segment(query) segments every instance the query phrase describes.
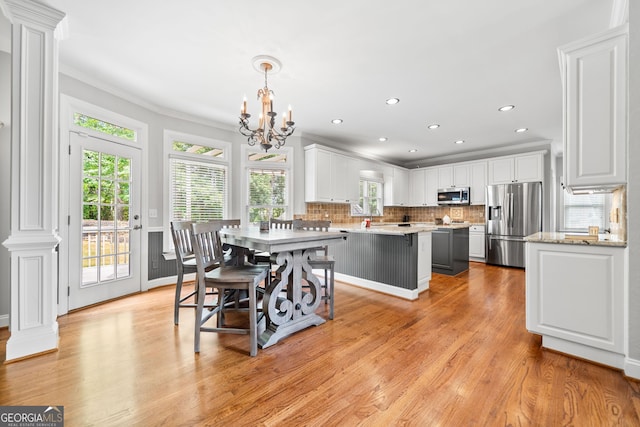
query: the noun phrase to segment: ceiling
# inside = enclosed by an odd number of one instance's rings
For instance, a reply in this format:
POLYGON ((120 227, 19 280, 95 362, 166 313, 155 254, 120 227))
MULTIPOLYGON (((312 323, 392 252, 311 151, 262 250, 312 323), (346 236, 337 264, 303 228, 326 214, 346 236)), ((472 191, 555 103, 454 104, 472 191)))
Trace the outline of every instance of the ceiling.
POLYGON ((60 44, 60 71, 165 113, 187 114, 230 128, 237 127, 239 110, 244 95, 248 100, 248 112, 258 117, 257 90, 263 86, 264 76, 253 69, 252 58, 258 55, 273 55, 283 64, 279 73, 269 76, 269 86, 275 93, 274 110, 283 111, 291 104, 297 135, 400 165, 414 165, 432 159, 561 140, 562 121, 561 85, 556 47, 608 28, 614 0, 436 0, 325 0, 317 3, 294 0, 259 1, 189 0, 161 3, 156 0, 45 0, 50 5, 67 14, 67 36, 60 44), (509 112, 498 112, 499 107, 510 103, 517 107, 509 112), (401 99, 397 105, 386 105, 384 101, 392 96, 401 99), (345 120, 340 126, 330 123, 335 117, 345 120), (430 131, 426 125, 437 123, 441 127, 430 131), (515 134, 515 129, 527 127, 529 131, 515 134))

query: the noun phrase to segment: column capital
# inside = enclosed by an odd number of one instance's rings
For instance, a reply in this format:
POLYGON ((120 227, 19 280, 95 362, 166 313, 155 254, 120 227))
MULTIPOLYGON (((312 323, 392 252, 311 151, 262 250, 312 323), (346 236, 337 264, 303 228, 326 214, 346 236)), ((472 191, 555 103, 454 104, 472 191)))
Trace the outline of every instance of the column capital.
POLYGON ((38 1, 32 0, 4 0, 6 7, 5 14, 6 12, 10 21, 15 24, 17 21, 25 23, 31 23, 51 30, 55 29, 65 16, 65 13, 62 12, 38 1))

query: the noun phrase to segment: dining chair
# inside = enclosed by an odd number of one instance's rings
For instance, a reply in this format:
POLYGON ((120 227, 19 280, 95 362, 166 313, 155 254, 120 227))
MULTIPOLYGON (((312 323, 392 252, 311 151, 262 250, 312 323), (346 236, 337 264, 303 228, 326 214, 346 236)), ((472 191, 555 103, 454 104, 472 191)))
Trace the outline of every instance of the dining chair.
POLYGON ((179 320, 179 308, 184 307, 196 308, 198 295, 197 288, 197 278, 193 290, 186 295, 182 297, 182 291, 184 275, 190 273, 197 273, 197 268, 191 239, 192 221, 171 221, 171 230, 176 258, 177 272, 177 278, 174 303, 174 324, 178 326, 179 320), (194 302, 185 302, 191 298, 194 302))
MULTIPOLYGON (((308 262, 312 269, 320 269, 324 270, 324 281, 322 287, 324 291, 322 298, 325 302, 329 304, 329 319, 333 319, 334 315, 334 305, 335 261, 334 257, 328 254, 328 246, 323 246, 316 251, 310 258, 308 262)), ((305 220, 297 219, 293 221, 293 230, 329 231, 331 221, 317 220, 305 220)))
POLYGON ((192 223, 192 245, 196 260, 198 284, 198 301, 196 309, 194 343, 194 351, 200 353, 200 332, 207 332, 249 334, 250 340, 250 355, 254 357, 257 353, 257 338, 258 324, 261 318, 258 314, 257 289, 262 282, 266 282, 268 275, 268 268, 263 266, 243 265, 225 265, 225 259, 219 232, 222 227, 221 221, 211 221, 204 223, 192 223), (249 315, 249 326, 245 328, 227 326, 223 313, 229 311, 248 311, 249 315), (212 310, 204 312, 204 300, 207 287, 216 289, 218 297, 212 310), (232 296, 243 289, 248 295, 248 308, 242 308, 230 302, 232 296), (216 314, 217 322, 216 327, 204 326, 207 321, 216 314))
MULTIPOLYGON (((177 271, 177 279, 174 303, 174 324, 179 325, 179 308, 189 307, 194 308, 197 306, 197 280, 196 278, 194 290, 182 297, 182 291, 184 276, 185 274, 197 272, 196 262, 192 246, 191 235, 193 221, 171 221, 171 230, 176 257, 177 271), (184 302, 192 298, 194 302, 184 302)), ((225 220, 217 220, 222 228, 239 228, 241 223, 239 219, 229 219, 225 220)), ((215 292, 210 292, 205 295, 210 296, 215 294, 215 292)))
MULTIPOLYGON (((272 265, 272 255, 275 255, 267 252, 261 252, 252 254, 252 263, 257 264, 267 264, 272 265)), ((293 220, 284 220, 272 218, 269 221, 269 225, 270 229, 293 229, 293 220)))

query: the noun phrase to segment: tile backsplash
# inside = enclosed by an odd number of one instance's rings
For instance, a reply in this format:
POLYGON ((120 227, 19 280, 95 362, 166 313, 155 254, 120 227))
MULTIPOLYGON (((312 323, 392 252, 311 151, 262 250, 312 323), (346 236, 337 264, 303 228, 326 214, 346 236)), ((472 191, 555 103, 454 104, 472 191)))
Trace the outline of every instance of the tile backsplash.
MULTIPOLYGON (((382 217, 378 216, 373 217, 374 221, 391 222, 402 222, 405 215, 408 215, 411 222, 435 222, 436 218, 441 218, 447 215, 456 220, 468 221, 472 223, 485 223, 485 214, 484 205, 474 205, 472 206, 444 207, 445 206, 431 207, 384 207, 384 214, 382 217)), ((303 215, 295 215, 295 218, 314 220, 329 220, 335 223, 343 224, 348 223, 358 223, 362 221, 362 217, 355 217, 350 215, 350 204, 312 203, 306 203, 306 213, 303 215)))

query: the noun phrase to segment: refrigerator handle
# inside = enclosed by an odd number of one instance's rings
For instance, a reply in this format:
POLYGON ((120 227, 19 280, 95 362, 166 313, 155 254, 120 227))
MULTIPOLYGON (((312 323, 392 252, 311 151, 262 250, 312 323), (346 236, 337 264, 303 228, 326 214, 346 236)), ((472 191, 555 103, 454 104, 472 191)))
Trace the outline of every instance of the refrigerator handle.
POLYGON ((509 196, 509 225, 507 225, 511 228, 513 228, 513 216, 514 212, 513 205, 513 193, 510 193, 509 196))

